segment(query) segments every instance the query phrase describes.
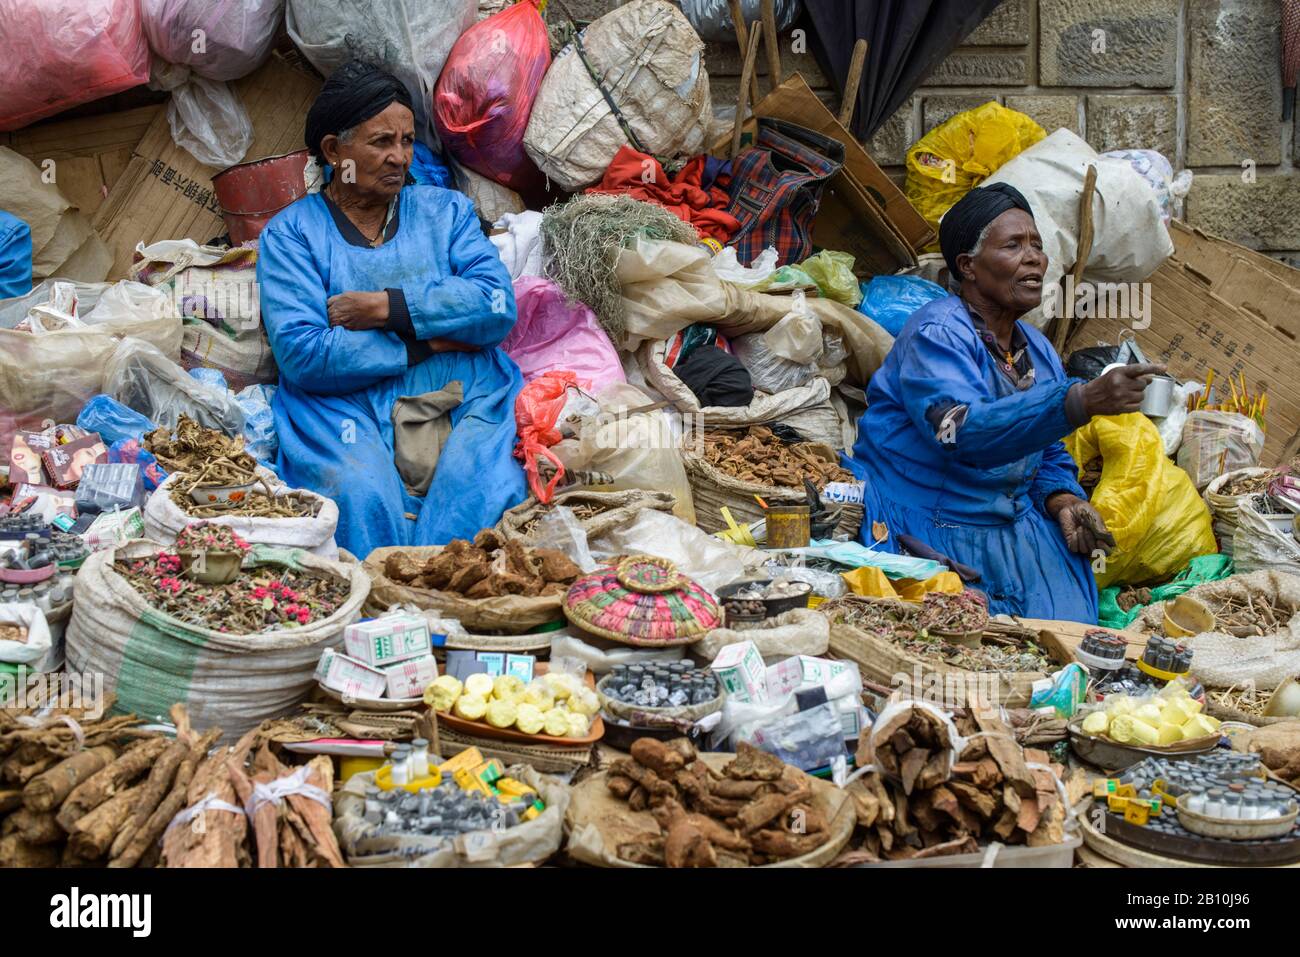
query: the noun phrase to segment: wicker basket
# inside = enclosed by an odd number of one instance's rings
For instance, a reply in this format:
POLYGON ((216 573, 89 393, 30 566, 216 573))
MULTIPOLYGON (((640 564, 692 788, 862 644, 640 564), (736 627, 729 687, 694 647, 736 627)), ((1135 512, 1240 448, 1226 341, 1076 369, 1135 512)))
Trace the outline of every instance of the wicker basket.
MULTIPOLYGON (((1048 676, 1042 672, 1003 673, 970 671, 915 656, 895 644, 856 627, 832 622, 830 633, 830 653, 832 657, 856 662, 864 679, 892 688, 912 687, 918 675, 923 683, 921 687, 912 689, 917 695, 926 692, 928 684, 937 683, 942 689, 946 706, 961 707, 967 705, 966 694, 969 689, 997 696, 996 704, 1010 709, 1029 706, 1034 682, 1048 676)), ((1040 633, 1039 641, 1059 664, 1065 664, 1072 660, 1071 654, 1049 633, 1040 633)))
POLYGON ((693 643, 722 624, 722 613, 714 596, 696 582, 679 574, 673 562, 653 556, 636 555, 625 557, 616 566, 603 568, 576 580, 563 600, 563 613, 579 628, 610 640, 642 647, 668 647, 693 643))
MULTIPOLYGON (((726 530, 728 526, 721 513, 722 507, 727 507, 737 524, 748 524, 765 519, 765 512, 755 499, 756 494, 772 505, 791 505, 806 504, 808 498, 803 490, 758 484, 739 480, 722 472, 698 455, 686 452, 683 459, 696 508, 697 526, 710 533, 726 530)), ((855 540, 863 522, 864 509, 861 504, 841 504, 841 518, 834 531, 855 540)))

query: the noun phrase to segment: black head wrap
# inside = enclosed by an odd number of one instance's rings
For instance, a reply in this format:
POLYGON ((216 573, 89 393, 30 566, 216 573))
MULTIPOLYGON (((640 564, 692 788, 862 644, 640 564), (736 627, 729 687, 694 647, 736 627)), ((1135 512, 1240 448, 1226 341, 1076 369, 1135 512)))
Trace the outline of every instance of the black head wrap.
POLYGON ((326 135, 341 133, 375 116, 396 101, 411 110, 412 100, 404 84, 393 75, 377 67, 353 59, 342 65, 329 76, 308 113, 305 130, 306 146, 317 159, 322 162, 321 142, 326 135))
POLYGON ((1032 210, 1024 196, 1014 187, 1005 183, 998 183, 972 189, 946 212, 939 225, 939 243, 953 281, 962 280, 957 265, 957 257, 972 250, 978 241, 980 233, 998 216, 1011 209, 1021 209, 1033 216, 1032 210))

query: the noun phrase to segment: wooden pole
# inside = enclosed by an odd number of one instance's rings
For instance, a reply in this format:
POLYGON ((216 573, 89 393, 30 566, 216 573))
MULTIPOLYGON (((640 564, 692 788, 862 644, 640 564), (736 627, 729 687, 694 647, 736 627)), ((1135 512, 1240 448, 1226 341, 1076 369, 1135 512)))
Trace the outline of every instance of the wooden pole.
POLYGON ((869 46, 867 39, 859 39, 855 44, 842 98, 838 121, 843 126, 847 128, 851 121, 856 108, 861 81, 869 46))
POLYGON ((1072 287, 1069 291, 1069 304, 1064 313, 1057 317, 1054 343, 1057 353, 1064 359, 1064 351, 1085 320, 1074 320, 1075 303, 1074 296, 1080 284, 1090 256, 1094 238, 1094 227, 1092 213, 1093 198, 1095 194, 1097 171, 1095 165, 1089 165, 1079 203, 1079 217, 1080 228, 1077 257, 1071 273, 1072 287))
POLYGON ((775 9, 775 0, 762 0, 762 21, 764 29, 764 36, 768 62, 770 90, 775 90, 782 81, 782 71, 779 47, 779 39, 776 26, 775 9))
MULTIPOLYGON (((730 10, 739 50, 743 56, 749 47, 749 34, 744 15, 741 0, 729 0, 730 10)), ((749 94, 751 102, 756 103, 759 99, 759 93, 756 74, 750 78, 750 89, 749 94)))
POLYGON ((742 132, 749 106, 747 99, 749 84, 753 80, 759 45, 763 31, 761 22, 756 22, 750 34, 743 66, 736 114, 734 122, 730 158, 734 160, 739 152, 742 132))

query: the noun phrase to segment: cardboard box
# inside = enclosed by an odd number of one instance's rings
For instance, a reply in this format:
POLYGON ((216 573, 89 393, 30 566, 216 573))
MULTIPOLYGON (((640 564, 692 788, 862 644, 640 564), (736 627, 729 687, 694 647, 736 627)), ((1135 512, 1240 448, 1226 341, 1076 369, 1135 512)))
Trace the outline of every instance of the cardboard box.
POLYGON ((828 687, 828 699, 844 693, 831 686, 834 679, 851 671, 850 663, 801 655, 788 658, 767 668, 765 674, 765 684, 770 696, 777 696, 813 687, 828 687))
POLYGON ((1176 256, 1166 261, 1148 280, 1151 312, 1149 328, 1134 330, 1130 318, 1092 318, 1083 322, 1068 343, 1065 353, 1102 342, 1116 344, 1121 334, 1131 331, 1149 359, 1166 363, 1172 376, 1203 381, 1212 368, 1218 381, 1243 373, 1252 392, 1267 389, 1270 404, 1265 416, 1266 442, 1261 464, 1270 467, 1288 459, 1300 445, 1300 320, 1300 314, 1288 311, 1288 285, 1234 252, 1228 243, 1216 248, 1199 240, 1194 255, 1200 265, 1194 268, 1176 256), (1215 292, 1216 285, 1224 293, 1238 297, 1240 305, 1215 292))
POLYGON ((438 677, 437 660, 430 654, 423 657, 409 659, 388 666, 382 669, 386 677, 388 697, 394 699, 405 699, 421 697, 428 685, 438 677))
POLYGON ((768 697, 765 681, 765 671, 762 657, 753 641, 747 640, 725 646, 715 658, 710 667, 724 691, 730 696, 741 702, 764 702, 768 697))
POLYGON ((53 160, 54 182, 65 198, 88 216, 94 215, 129 164, 135 149, 154 120, 166 110, 162 105, 148 105, 94 116, 46 120, 20 130, 0 135, 0 144, 11 148, 44 169, 46 160, 53 160))
MULTIPOLYGON (((211 176, 220 171, 201 164, 192 155, 174 143, 164 109, 158 113, 135 148, 127 166, 96 213, 92 224, 114 255, 110 278, 126 278, 136 245, 166 239, 190 238, 202 243, 227 231, 212 189, 211 176)), ((302 149, 305 117, 320 88, 321 80, 289 65, 275 54, 261 68, 232 84, 252 121, 255 136, 244 161, 267 158, 302 149)))
MULTIPOLYGON (((915 256, 937 239, 932 229, 890 177, 877 165, 864 148, 838 120, 798 73, 794 73, 753 107, 754 116, 787 120, 833 138, 846 145, 845 169, 831 181, 829 194, 824 196, 815 226, 814 241, 819 246, 863 255, 864 261, 876 261, 880 267, 906 253, 906 261, 897 266, 915 265, 915 256), (869 235, 875 234, 885 250, 872 250, 869 235)), ((753 143, 757 123, 751 117, 742 129, 741 149, 753 143)), ((718 156, 729 156, 732 132, 715 142, 712 152, 718 156)), ((879 267, 875 274, 886 271, 879 267)))
POLYGON ((517 677, 526 684, 533 680, 536 660, 534 655, 525 655, 507 654, 506 659, 505 673, 517 677))
POLYGON ((350 624, 344 629, 344 643, 347 654, 373 667, 382 667, 404 660, 430 655, 431 649, 427 622, 418 615, 397 614, 350 624))
POLYGON ((487 674, 495 678, 505 673, 505 654, 498 652, 479 652, 477 655, 477 660, 487 674))
POLYGON ((315 672, 315 679, 326 687, 339 693, 351 697, 381 698, 388 687, 385 673, 343 653, 327 648, 323 652, 315 672))

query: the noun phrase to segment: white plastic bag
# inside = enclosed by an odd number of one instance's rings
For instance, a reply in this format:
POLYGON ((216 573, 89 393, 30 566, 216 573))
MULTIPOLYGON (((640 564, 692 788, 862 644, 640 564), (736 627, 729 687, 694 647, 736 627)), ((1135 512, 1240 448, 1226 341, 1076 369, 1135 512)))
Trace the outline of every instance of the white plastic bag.
POLYGON ((1182 442, 1177 454, 1177 464, 1190 475, 1198 490, 1203 490, 1215 477, 1229 471, 1257 466, 1265 443, 1264 434, 1255 421, 1241 414, 1229 412, 1199 410, 1188 414, 1182 433, 1182 442))
POLYGON ((1300 576, 1300 545, 1292 534, 1282 531, 1263 516, 1257 508, 1255 496, 1245 495, 1239 499, 1236 512, 1236 526, 1232 538, 1232 554, 1236 571, 1243 573, 1262 570, 1288 573, 1300 576))
POLYGON ((796 363, 810 363, 818 359, 823 349, 821 321, 808 309, 806 294, 801 290, 797 290, 792 294, 790 311, 770 329, 763 333, 765 345, 777 356, 796 363))
POLYGON ((644 509, 632 523, 618 527, 589 542, 592 555, 599 559, 631 554, 643 554, 669 559, 675 564, 679 573, 695 580, 712 592, 743 577, 745 570, 742 553, 738 547, 715 537, 667 513, 644 509))
POLYGON ((738 285, 745 286, 757 285, 770 277, 777 269, 779 258, 778 252, 774 246, 767 247, 747 267, 740 264, 734 247, 726 246, 712 258, 711 263, 714 272, 719 279, 738 285))
POLYGON ((0 604, 0 623, 15 624, 28 628, 28 634, 25 642, 9 641, 0 641, 0 662, 15 664, 32 664, 44 658, 51 648, 52 637, 44 614, 36 604, 29 602, 0 604))
POLYGON ((232 166, 242 161, 252 144, 254 132, 251 119, 229 84, 193 75, 181 86, 173 90, 167 113, 174 141, 205 165, 220 169, 232 166))
POLYGON ((203 426, 215 429, 233 437, 243 435, 244 415, 230 391, 222 392, 193 378, 156 348, 143 340, 128 338, 119 345, 110 357, 104 371, 104 393, 161 425, 173 430, 183 412, 203 426))

